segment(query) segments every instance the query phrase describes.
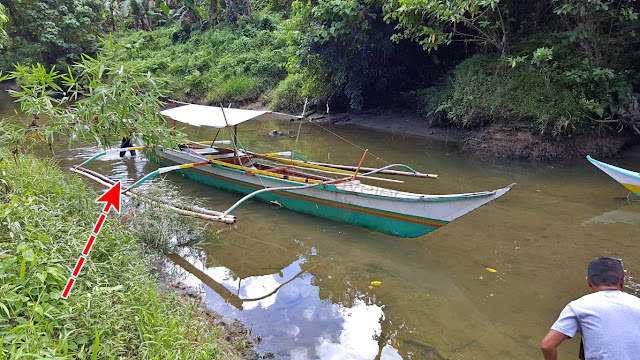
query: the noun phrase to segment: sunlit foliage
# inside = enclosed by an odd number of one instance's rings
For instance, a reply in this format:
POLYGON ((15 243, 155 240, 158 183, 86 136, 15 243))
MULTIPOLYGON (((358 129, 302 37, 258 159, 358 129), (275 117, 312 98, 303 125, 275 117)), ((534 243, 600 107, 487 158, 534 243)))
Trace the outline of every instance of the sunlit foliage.
MULTIPOLYGON (((88 139, 93 140, 105 147, 110 145, 110 139, 120 139, 140 132, 146 144, 162 144, 173 146, 181 137, 173 134, 173 130, 166 127, 159 113, 162 103, 160 99, 165 93, 165 82, 149 73, 121 65, 109 65, 100 58, 95 59, 83 54, 81 62, 77 63, 65 73, 60 73, 54 68, 48 70, 42 65, 25 66, 17 65, 11 76, 21 84, 21 91, 10 90, 11 95, 17 98, 23 112, 30 115, 47 115, 50 119, 44 131, 46 141, 52 142, 54 134, 59 133, 67 135, 70 142, 88 139), (63 97, 53 97, 51 90, 58 92, 63 97)), ((107 41, 104 51, 113 51, 113 44, 107 41)))

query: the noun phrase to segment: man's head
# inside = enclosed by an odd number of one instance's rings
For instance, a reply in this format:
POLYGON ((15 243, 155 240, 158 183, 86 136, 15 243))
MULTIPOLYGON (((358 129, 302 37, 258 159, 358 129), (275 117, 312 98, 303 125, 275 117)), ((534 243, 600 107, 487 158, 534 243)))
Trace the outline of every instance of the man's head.
POLYGON ((622 262, 618 259, 607 257, 598 257, 591 261, 588 267, 587 281, 590 287, 594 288, 595 292, 600 288, 617 288, 622 289, 624 281, 624 272, 622 262))

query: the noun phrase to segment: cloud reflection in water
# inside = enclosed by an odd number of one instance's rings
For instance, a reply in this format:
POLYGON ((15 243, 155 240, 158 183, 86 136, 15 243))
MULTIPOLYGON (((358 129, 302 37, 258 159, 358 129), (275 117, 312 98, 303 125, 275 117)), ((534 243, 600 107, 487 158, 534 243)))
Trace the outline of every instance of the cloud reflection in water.
POLYGON ((377 341, 382 332, 381 323, 384 318, 383 307, 374 303, 363 294, 359 292, 354 295, 350 307, 321 299, 319 295, 319 287, 313 284, 314 277, 304 271, 309 268, 307 259, 301 257, 287 266, 277 273, 248 277, 240 280, 230 269, 222 266, 206 267, 197 256, 181 255, 192 265, 241 299, 242 305, 236 306, 206 285, 196 276, 185 272, 183 282, 191 286, 197 286, 203 289, 208 307, 226 316, 237 318, 253 329, 253 333, 263 338, 262 344, 258 346, 258 351, 275 353, 278 358, 302 360, 319 359, 350 359, 357 360, 376 359, 380 351, 380 359, 387 360, 402 359, 397 350, 386 343, 381 350, 377 341))

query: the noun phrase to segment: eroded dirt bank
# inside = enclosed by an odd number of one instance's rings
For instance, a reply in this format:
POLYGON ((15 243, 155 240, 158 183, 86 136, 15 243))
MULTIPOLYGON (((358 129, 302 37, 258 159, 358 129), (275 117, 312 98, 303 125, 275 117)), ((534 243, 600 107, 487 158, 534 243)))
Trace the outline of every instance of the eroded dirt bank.
POLYGON ((619 133, 605 134, 601 136, 585 135, 579 135, 558 139, 542 136, 531 131, 520 124, 505 125, 501 124, 494 124, 472 132, 460 142, 460 147, 463 151, 497 157, 528 160, 544 160, 549 161, 582 158, 588 155, 600 158, 612 157, 619 154, 631 146, 638 143, 640 137, 619 133))
POLYGON ((591 135, 580 135, 555 139, 532 132, 525 124, 516 123, 510 124, 494 124, 481 128, 470 130, 464 130, 452 128, 430 127, 420 114, 406 111, 381 110, 379 111, 369 111, 356 114, 343 113, 332 115, 314 114, 310 116, 308 120, 344 126, 355 126, 407 136, 413 136, 458 143, 461 150, 469 153, 485 155, 501 158, 548 161, 581 158, 589 154, 595 157, 609 157, 617 155, 632 146, 640 143, 640 137, 629 134, 625 131, 619 133, 605 134, 595 137, 591 135))

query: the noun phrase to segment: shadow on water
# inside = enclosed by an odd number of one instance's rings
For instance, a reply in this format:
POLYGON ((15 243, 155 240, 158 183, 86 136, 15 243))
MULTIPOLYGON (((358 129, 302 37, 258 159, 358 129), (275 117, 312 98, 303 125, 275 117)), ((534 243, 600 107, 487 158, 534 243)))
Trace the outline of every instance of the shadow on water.
POLYGON ((616 224, 621 223, 633 225, 634 224, 640 224, 640 201, 633 201, 635 202, 623 206, 617 209, 608 211, 600 215, 591 218, 583 222, 582 225, 601 224, 616 224))

